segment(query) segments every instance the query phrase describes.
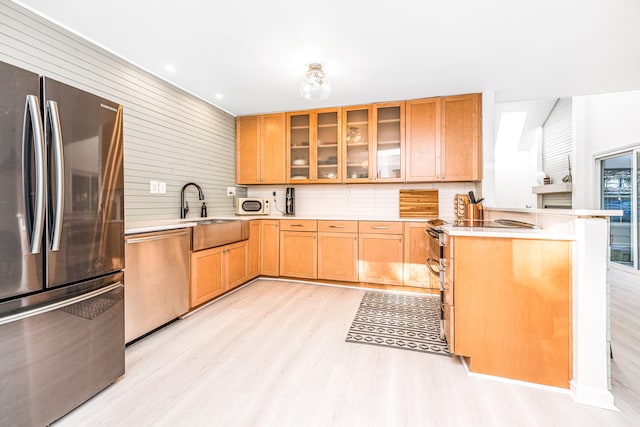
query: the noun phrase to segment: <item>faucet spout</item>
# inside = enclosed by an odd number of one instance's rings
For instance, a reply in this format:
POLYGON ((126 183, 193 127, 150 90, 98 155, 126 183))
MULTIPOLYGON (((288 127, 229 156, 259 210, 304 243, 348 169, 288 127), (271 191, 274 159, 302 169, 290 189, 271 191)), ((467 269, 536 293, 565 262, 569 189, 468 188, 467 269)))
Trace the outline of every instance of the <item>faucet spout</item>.
POLYGON ((184 196, 186 188, 190 186, 194 186, 198 191, 198 196, 199 200, 204 200, 204 194, 200 186, 195 183, 191 182, 186 184, 182 187, 181 194, 181 198, 180 205, 181 203, 180 212, 180 217, 181 219, 185 218, 189 210, 188 203, 185 204, 184 196))

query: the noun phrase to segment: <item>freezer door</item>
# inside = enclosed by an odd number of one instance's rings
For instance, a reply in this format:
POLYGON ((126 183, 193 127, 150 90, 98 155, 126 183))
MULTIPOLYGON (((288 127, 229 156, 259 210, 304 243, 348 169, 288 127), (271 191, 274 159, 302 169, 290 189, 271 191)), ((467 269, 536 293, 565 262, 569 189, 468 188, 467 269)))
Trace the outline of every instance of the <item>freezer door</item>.
POLYGON ((0 62, 0 300, 36 291, 43 289, 43 270, 42 251, 40 247, 42 226, 36 224, 37 217, 43 220, 44 194, 37 195, 38 182, 41 187, 44 183, 44 170, 38 171, 37 163, 42 163, 43 147, 38 147, 38 137, 42 143, 42 128, 38 110, 39 80, 37 75, 5 63, 0 62))
POLYGON ((46 426, 64 415, 112 383, 123 374, 125 369, 124 340, 124 293, 122 272, 102 279, 61 288, 0 304, 0 340, 2 347, 0 354, 0 376, 2 383, 0 390, 0 426, 46 426))
POLYGON ((46 225, 47 265, 48 287, 53 287, 117 271, 124 267, 124 206, 122 106, 78 89, 44 77, 42 83, 43 92, 44 126, 47 144, 48 188, 48 219, 46 225))

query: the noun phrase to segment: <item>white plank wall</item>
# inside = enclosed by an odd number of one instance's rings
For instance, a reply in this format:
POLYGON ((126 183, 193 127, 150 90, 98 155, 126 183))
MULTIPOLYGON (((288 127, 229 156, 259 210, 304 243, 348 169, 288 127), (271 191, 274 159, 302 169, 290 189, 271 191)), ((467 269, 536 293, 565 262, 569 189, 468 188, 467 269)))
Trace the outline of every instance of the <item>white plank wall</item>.
MULTIPOLYGON (((562 183, 562 178, 568 175, 568 157, 572 152, 573 148, 572 129, 572 98, 561 98, 556 104, 543 125, 542 162, 542 168, 547 175, 552 179, 552 183, 562 183)), ((572 197, 571 193, 559 193, 555 194, 543 194, 543 206, 563 206, 571 208, 572 204, 572 197)))
MULTIPOLYGON (((55 79, 124 105, 125 221, 177 218, 179 214, 180 189, 185 183, 193 181, 203 188, 209 214, 233 214, 232 198, 226 197, 226 186, 235 186, 235 117, 155 76, 81 37, 8 0, 0 0, 0 60, 55 79), (167 194, 149 194, 149 180, 165 181, 167 185, 167 194)), ((192 215, 198 216, 201 208, 195 191, 192 187, 187 193, 192 215)))

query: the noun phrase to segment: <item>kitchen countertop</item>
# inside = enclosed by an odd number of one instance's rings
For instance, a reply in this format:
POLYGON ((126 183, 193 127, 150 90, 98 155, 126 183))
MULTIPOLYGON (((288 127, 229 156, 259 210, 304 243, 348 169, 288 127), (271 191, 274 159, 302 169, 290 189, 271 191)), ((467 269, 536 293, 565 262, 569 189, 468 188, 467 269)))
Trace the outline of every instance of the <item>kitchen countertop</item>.
POLYGON ((138 221, 130 222, 126 223, 125 231, 125 235, 145 233, 192 227, 196 226, 199 221, 212 220, 254 220, 259 219, 282 220, 331 220, 354 221, 390 221, 413 222, 424 222, 427 218, 411 218, 363 216, 268 216, 264 215, 244 216, 226 215, 228 216, 210 216, 205 218, 193 217, 195 218, 177 219, 138 221))
POLYGON ((450 225, 440 226, 445 232, 451 236, 489 237, 502 238, 532 239, 547 240, 575 240, 575 234, 566 232, 560 232, 542 229, 516 228, 472 227, 464 227, 450 225))
POLYGON ((483 210, 495 211, 519 213, 554 215, 581 216, 593 216, 597 217, 612 216, 622 216, 623 214, 622 210, 607 210, 585 209, 554 209, 544 208, 546 209, 538 208, 514 208, 492 207, 483 206, 483 210))

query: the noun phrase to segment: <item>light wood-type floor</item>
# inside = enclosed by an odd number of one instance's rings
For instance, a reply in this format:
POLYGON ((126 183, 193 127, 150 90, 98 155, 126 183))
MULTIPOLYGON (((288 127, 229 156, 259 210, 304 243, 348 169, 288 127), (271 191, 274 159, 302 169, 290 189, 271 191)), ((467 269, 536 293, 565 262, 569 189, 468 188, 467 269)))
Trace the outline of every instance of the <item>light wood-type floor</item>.
POLYGON ((187 318, 175 323, 131 346, 126 351, 127 373, 124 378, 57 422, 54 427, 81 426, 452 426, 619 426, 640 424, 638 345, 639 340, 638 314, 640 310, 638 284, 632 293, 630 284, 613 290, 614 392, 620 413, 577 404, 566 394, 467 376, 459 359, 410 351, 343 342, 364 290, 278 281, 260 280, 220 300, 187 318))

